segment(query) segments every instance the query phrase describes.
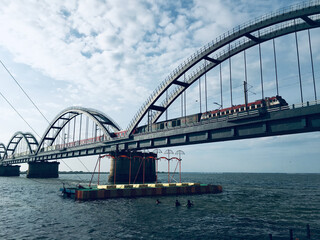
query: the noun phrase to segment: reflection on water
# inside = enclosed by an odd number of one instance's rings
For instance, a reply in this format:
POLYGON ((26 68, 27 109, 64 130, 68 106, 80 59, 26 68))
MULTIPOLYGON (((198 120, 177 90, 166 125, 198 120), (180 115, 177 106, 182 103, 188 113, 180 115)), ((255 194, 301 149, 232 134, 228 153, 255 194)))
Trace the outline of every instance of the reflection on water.
MULTIPOLYGON (((268 234, 272 234, 274 239, 289 239, 289 229, 293 229, 294 237, 302 239, 306 237, 306 225, 310 224, 312 239, 320 239, 320 174, 281 174, 209 173, 183 173, 182 180, 186 182, 195 182, 217 184, 222 185, 225 191, 221 194, 211 194, 205 195, 160 197, 161 204, 156 204, 156 197, 124 199, 115 199, 85 202, 79 202, 61 197, 58 189, 64 184, 73 186, 78 183, 89 183, 91 175, 85 174, 78 175, 68 174, 60 175, 60 179, 27 179, 24 174, 19 177, 0 177, 1 196, 0 201, 1 220, 0 239, 67 239, 71 238, 86 239, 137 239, 232 239, 269 239, 268 234), (185 205, 189 198, 195 205, 189 209, 185 205), (178 208, 174 205, 176 198, 183 204, 178 208)), ((167 174, 160 174, 159 179, 165 183, 167 174)), ((102 175, 99 180, 106 183, 107 175, 102 175)))

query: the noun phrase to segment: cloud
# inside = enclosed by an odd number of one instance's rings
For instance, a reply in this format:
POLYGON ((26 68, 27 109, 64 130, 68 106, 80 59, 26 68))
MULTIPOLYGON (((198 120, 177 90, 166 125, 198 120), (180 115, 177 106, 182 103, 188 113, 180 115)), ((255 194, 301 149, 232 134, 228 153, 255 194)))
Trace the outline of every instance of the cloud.
MULTIPOLYGON (((249 0, 242 0, 235 3, 229 0, 161 1, 144 0, 128 1, 123 0, 111 1, 88 0, 48 1, 34 1, 19 0, 15 1, 3 1, 0 10, 1 31, 0 46, 1 57, 10 67, 11 71, 35 100, 50 120, 58 113, 67 107, 77 105, 99 109, 111 116, 122 126, 126 127, 131 118, 151 93, 179 64, 204 45, 236 26, 261 15, 292 3, 285 0, 268 2, 249 0)), ((33 108, 24 102, 28 100, 15 88, 10 85, 4 85, 6 96, 15 96, 13 103, 20 109, 25 108, 23 112, 31 122, 35 122, 41 133, 47 127, 46 123, 40 123, 41 119, 33 108)), ((2 119, 10 127, 1 130, 2 136, 9 136, 15 131, 26 129, 26 126, 19 121, 14 122, 2 119)), ((258 74, 259 64, 255 56, 252 62, 248 52, 248 66, 250 70, 249 81, 259 82, 258 74)), ((224 104, 229 103, 227 88, 229 81, 228 63, 223 63, 224 104)), ((239 60, 233 59, 233 79, 242 79, 244 74, 240 57, 239 60)), ((189 101, 193 101, 194 109, 199 110, 196 101, 199 87, 193 85, 188 93, 189 101)), ((288 54, 288 44, 277 40, 278 54, 288 54)), ((219 93, 218 73, 208 85, 219 93)), ((12 119, 12 110, 2 104, 0 110, 12 119)), ((317 47, 319 33, 312 29, 313 45, 317 47)), ((319 49, 315 47, 314 59, 319 60, 319 49)), ((295 52, 291 51, 289 60, 295 58, 295 52)), ((1 77, 11 80, 2 72, 1 77)), ((235 90, 242 97, 242 90, 235 90)), ((265 87, 271 89, 273 85, 265 87)), ((306 57, 308 52, 304 49, 306 57)), ((215 98, 211 102, 219 100, 215 98)))

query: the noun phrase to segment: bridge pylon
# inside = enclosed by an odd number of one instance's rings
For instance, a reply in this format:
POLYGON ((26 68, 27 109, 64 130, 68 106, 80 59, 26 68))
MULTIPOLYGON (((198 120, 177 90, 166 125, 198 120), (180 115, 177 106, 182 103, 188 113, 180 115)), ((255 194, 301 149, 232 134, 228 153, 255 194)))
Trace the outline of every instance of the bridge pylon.
POLYGON ((0 165, 0 176, 20 176, 20 166, 18 165, 0 165))
POLYGON ((44 162, 29 162, 28 165, 27 178, 57 178, 59 177, 58 170, 59 162, 46 162, 42 161, 44 162))
POLYGON ((152 183, 156 182, 156 173, 155 162, 158 155, 152 152, 128 151, 119 151, 117 152, 113 152, 110 154, 111 158, 111 162, 110 173, 108 181, 111 183, 117 184, 121 183, 124 184, 147 183, 152 183))

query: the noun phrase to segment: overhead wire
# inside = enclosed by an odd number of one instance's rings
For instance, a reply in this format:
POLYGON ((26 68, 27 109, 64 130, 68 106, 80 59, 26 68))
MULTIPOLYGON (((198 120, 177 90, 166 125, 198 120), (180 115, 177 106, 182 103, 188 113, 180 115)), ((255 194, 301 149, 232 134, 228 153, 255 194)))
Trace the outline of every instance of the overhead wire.
MULTIPOLYGON (((1 66, 2 65, 6 71, 11 77, 18 86, 26 96, 33 105, 41 115, 47 122, 50 126, 50 122, 45 116, 39 108, 27 93, 22 87, 16 79, 5 65, 0 59, 1 66)), ((0 93, 1 95, 5 100, 11 107, 20 117, 30 128, 40 139, 41 137, 37 132, 25 119, 17 110, 1 92, 0 93)), ((77 158, 89 173, 89 170, 78 157, 77 158)), ((62 160, 62 161, 72 172, 72 169, 62 160)))
POLYGON ((48 120, 37 106, 34 102, 25 91, 19 83, 11 73, 1 60, 0 61, 0 62, 7 72, 19 87, 27 97, 30 101, 43 117, 46 121, 50 124, 49 120, 48 120))
POLYGON ((37 132, 25 119, 17 110, 4 95, 0 92, 0 94, 3 98, 11 107, 19 116, 30 128, 37 136, 41 138, 39 134, 37 132))

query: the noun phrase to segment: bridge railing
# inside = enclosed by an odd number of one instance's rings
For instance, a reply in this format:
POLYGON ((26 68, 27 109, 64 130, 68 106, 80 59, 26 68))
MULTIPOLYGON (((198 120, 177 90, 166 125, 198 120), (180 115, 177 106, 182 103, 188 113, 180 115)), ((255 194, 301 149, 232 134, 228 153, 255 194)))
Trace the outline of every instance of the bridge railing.
MULTIPOLYGON (((217 117, 204 120, 195 122, 181 123, 181 125, 173 127, 161 129, 152 128, 152 129, 146 132, 138 133, 134 135, 144 135, 157 132, 164 132, 169 130, 170 129, 175 129, 186 128, 195 126, 208 124, 213 123, 229 121, 234 121, 234 120, 243 118, 247 117, 251 117, 261 115, 263 111, 259 110, 250 110, 252 111, 240 112, 228 115, 222 116, 217 117)), ((317 100, 313 101, 308 101, 304 103, 294 104, 285 106, 277 107, 270 108, 265 111, 270 112, 275 112, 282 111, 299 108, 320 104, 320 100, 317 100)), ((184 117, 180 118, 183 119, 184 117)))
POLYGON ((40 152, 44 152, 58 150, 64 150, 68 148, 72 148, 80 146, 94 144, 99 142, 103 142, 108 140, 108 137, 104 135, 102 135, 94 138, 84 139, 66 143, 58 144, 50 146, 48 146, 44 148, 42 148, 40 152))
POLYGON ((305 107, 315 105, 320 104, 320 100, 316 100, 314 101, 308 101, 303 103, 295 104, 291 105, 290 108, 291 109, 305 107))

